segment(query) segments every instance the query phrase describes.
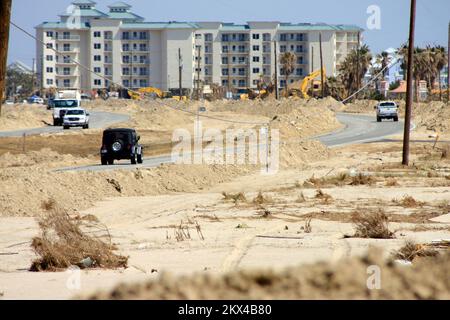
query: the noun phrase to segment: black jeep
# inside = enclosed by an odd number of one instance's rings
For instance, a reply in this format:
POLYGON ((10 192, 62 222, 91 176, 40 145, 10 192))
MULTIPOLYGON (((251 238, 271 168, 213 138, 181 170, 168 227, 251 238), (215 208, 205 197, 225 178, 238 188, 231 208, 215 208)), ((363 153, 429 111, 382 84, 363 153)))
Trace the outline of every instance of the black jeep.
POLYGON ((108 129, 103 132, 103 137, 101 151, 101 165, 113 165, 115 160, 127 159, 131 160, 131 164, 143 164, 143 148, 139 143, 140 138, 134 129, 127 129, 122 128, 118 129, 108 129))

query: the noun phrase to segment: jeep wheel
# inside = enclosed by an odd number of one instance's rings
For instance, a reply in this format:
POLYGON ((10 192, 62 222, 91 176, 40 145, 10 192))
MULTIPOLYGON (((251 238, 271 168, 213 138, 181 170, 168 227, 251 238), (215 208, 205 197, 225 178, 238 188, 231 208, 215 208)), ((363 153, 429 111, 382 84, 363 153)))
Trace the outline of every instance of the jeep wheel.
POLYGON ((137 162, 138 164, 142 164, 143 162, 143 155, 142 154, 138 154, 137 157, 137 162))
POLYGON ((83 129, 89 129, 89 124, 87 124, 83 126, 83 129))
POLYGON ((394 117, 394 122, 398 122, 399 120, 399 118, 398 117, 394 117))
POLYGON ((131 164, 134 165, 136 164, 136 155, 132 155, 131 158, 131 164))
POLYGON ((382 118, 381 117, 377 117, 377 122, 382 122, 382 118))
POLYGON ((108 160, 106 158, 102 157, 101 159, 101 163, 104 167, 105 166, 108 164, 108 160))
POLYGON ((107 161, 108 165, 114 165, 114 159, 108 159, 107 161))
POLYGON ((69 128, 69 126, 63 126, 64 131, 65 130, 68 130, 69 128))

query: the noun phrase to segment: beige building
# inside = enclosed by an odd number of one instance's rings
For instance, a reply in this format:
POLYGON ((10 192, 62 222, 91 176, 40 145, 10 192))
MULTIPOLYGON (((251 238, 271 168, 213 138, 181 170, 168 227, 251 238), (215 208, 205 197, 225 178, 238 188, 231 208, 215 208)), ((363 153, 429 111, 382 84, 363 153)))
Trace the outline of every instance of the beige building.
MULTIPOLYGON (((255 88, 260 80, 268 82, 274 79, 275 69, 275 46, 279 57, 284 52, 291 51, 296 55, 297 61, 291 81, 300 80, 311 72, 320 68, 319 34, 322 34, 324 64, 328 76, 336 75, 339 65, 351 49, 357 48, 359 27, 346 25, 310 24, 302 23, 298 24, 275 22, 249 22, 244 25, 219 22, 145 22, 143 18, 131 12, 131 7, 122 1, 111 5, 107 14, 95 8, 95 2, 88 0, 73 1, 66 13, 61 14, 59 22, 45 22, 36 27, 37 39, 37 67, 43 87, 74 88, 84 90, 107 88, 114 83, 122 86, 136 88, 152 86, 167 91, 179 88, 180 64, 182 68, 182 87, 191 91, 195 88, 198 74, 203 84, 214 84, 237 89, 255 88), (73 60, 93 71, 93 73, 76 64, 73 60), (56 49, 62 54, 56 54, 52 49, 56 49)), ((279 66, 279 87, 285 86, 282 66, 279 66)))

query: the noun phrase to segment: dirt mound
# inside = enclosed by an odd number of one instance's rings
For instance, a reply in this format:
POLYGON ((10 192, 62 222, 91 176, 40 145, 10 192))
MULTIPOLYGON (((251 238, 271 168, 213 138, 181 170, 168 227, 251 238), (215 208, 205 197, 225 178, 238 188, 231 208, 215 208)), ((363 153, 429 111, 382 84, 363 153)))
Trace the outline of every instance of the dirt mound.
POLYGON ((425 104, 422 103, 414 105, 413 114, 413 120, 418 130, 426 130, 433 131, 441 133, 450 133, 450 104, 445 103, 441 102, 433 102, 425 104))
POLYGON ((379 102, 380 101, 372 100, 356 100, 348 104, 347 103, 343 109, 344 112, 349 113, 357 113, 370 114, 374 114, 374 108, 379 102))
POLYGON ((169 275, 163 275, 159 280, 143 284, 129 285, 120 285, 110 292, 96 294, 90 299, 148 299, 152 300, 165 299, 174 300, 181 299, 197 300, 212 299, 226 300, 243 299, 247 300, 272 299, 287 299, 291 300, 304 299, 450 299, 450 278, 448 274, 448 267, 450 263, 450 254, 432 259, 423 259, 411 266, 400 266, 395 263, 383 261, 380 254, 373 251, 365 257, 349 259, 336 264, 320 263, 314 265, 287 269, 283 271, 267 271, 244 270, 220 276, 216 276, 208 274, 200 274, 178 278, 173 278, 169 275), (368 284, 377 285, 376 281, 370 281, 370 276, 375 269, 369 269, 372 265, 381 268, 380 289, 368 290, 368 284))
POLYGON ((0 157, 0 168, 21 167, 27 167, 39 165, 51 166, 58 163, 69 163, 74 164, 79 163, 79 159, 76 158, 71 155, 62 155, 47 148, 37 151, 31 151, 24 154, 15 154, 7 153, 1 156, 0 157))
POLYGON ((7 168, 0 171, 0 216, 37 216, 45 212, 41 205, 46 201, 52 199, 65 210, 72 212, 89 208, 97 201, 110 197, 131 196, 139 196, 165 194, 172 192, 195 192, 222 182, 229 181, 238 176, 249 173, 251 169, 245 166, 193 165, 186 166, 178 165, 163 165, 157 168, 128 171, 84 172, 54 172, 40 167, 20 168, 7 168))
POLYGON ((14 130, 39 127, 45 126, 52 123, 52 115, 50 111, 46 110, 46 108, 42 106, 30 105, 23 104, 13 105, 14 106, 2 105, 2 114, 0 118, 0 131, 14 130))

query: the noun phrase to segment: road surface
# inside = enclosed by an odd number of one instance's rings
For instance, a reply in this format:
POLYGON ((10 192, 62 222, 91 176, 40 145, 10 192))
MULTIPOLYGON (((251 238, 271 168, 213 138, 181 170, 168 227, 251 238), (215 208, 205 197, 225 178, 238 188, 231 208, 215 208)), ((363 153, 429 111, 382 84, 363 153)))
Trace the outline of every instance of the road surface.
MULTIPOLYGON (((120 114, 104 112, 90 112, 90 129, 100 129, 105 128, 116 123, 125 122, 129 120, 129 116, 120 114)), ((24 134, 29 135, 36 135, 50 133, 54 133, 63 132, 63 127, 55 127, 50 125, 45 127, 30 129, 26 129, 11 131, 0 131, 0 137, 20 137, 24 134)))
MULTIPOLYGON (((403 122, 394 122, 390 121, 377 123, 375 117, 363 115, 345 114, 341 113, 337 115, 338 119, 345 127, 339 131, 332 133, 312 138, 320 141, 329 147, 336 147, 345 145, 379 141, 388 136, 401 133, 403 129, 403 122)), ((100 171, 121 170, 125 169, 130 170, 138 168, 149 168, 156 167, 162 164, 166 164, 173 163, 170 155, 164 155, 144 158, 144 163, 140 165, 132 165, 127 161, 122 161, 113 166, 101 166, 100 164, 78 167, 69 167, 56 170, 60 172, 65 171, 100 171)))

